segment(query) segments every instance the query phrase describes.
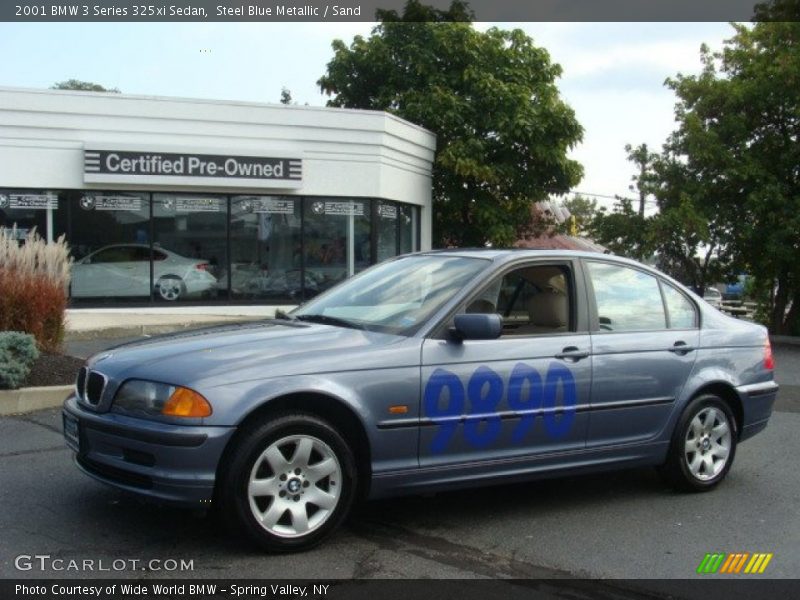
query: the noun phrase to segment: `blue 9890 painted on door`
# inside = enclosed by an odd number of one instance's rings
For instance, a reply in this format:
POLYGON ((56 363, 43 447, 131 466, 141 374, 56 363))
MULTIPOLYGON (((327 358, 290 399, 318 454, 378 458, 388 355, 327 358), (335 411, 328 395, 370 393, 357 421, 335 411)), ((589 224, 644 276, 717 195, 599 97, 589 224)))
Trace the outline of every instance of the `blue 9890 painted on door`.
POLYGON ((463 423, 462 435, 469 445, 475 448, 487 448, 497 441, 501 433, 501 416, 518 417, 519 422, 512 432, 512 443, 524 444, 527 434, 533 429, 537 416, 542 415, 546 432, 553 439, 559 439, 568 433, 573 424, 577 402, 576 384, 572 372, 562 364, 551 362, 543 380, 539 372, 529 365, 521 362, 516 364, 509 378, 507 389, 508 411, 500 412, 506 386, 499 374, 487 366, 479 366, 469 378, 466 389, 457 375, 443 368, 437 368, 427 382, 423 396, 424 416, 435 422, 439 429, 431 442, 431 453, 444 452, 463 423), (561 390, 561 406, 555 406, 561 390), (442 401, 446 391, 446 402, 442 401))

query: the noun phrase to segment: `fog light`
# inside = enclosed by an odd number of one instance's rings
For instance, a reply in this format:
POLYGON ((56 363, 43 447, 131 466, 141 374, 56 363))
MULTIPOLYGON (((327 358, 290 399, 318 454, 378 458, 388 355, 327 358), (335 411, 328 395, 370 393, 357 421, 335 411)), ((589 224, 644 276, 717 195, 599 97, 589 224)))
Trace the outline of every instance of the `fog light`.
POLYGON ((165 415, 183 417, 209 417, 212 413, 212 407, 204 397, 198 393, 190 389, 181 387, 177 387, 165 404, 161 412, 165 415))

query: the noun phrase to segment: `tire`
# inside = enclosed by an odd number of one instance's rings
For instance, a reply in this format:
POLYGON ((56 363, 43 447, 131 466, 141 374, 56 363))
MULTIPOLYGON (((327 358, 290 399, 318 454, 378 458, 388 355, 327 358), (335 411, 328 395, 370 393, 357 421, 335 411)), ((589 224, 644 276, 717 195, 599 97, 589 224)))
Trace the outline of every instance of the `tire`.
POLYGON ((356 494, 357 472, 353 453, 343 438, 331 425, 315 416, 302 413, 282 413, 243 431, 224 464, 218 487, 219 512, 225 523, 268 552, 295 552, 310 549, 331 535, 348 515, 356 494))
POLYGON ((738 434, 736 421, 728 404, 715 395, 702 395, 690 401, 681 416, 674 431, 666 463, 661 468, 661 473, 672 486, 681 491, 696 492, 704 492, 712 490, 724 479, 731 467, 735 456, 738 434))
POLYGON ((156 284, 156 291, 159 298, 169 302, 173 302, 185 295, 186 291, 185 285, 180 277, 172 275, 167 275, 161 277, 156 284))

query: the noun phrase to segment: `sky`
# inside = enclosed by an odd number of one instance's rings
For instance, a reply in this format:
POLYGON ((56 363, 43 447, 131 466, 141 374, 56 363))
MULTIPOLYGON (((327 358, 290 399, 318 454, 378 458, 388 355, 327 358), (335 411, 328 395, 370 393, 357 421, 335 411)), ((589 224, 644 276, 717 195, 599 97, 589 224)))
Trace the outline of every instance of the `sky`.
MULTIPOLYGON (((0 86, 47 88, 59 81, 74 78, 119 88, 123 93, 278 103, 283 86, 291 91, 294 101, 323 106, 327 99, 315 85, 332 56, 331 42, 338 38, 349 43, 355 35, 369 35, 371 23, 0 23, 0 86)), ((614 195, 632 195, 628 188, 634 168, 626 159, 624 145, 645 143, 657 151, 674 128, 674 94, 664 86, 665 79, 678 73, 691 74, 700 71, 699 51, 702 42, 717 50, 734 32, 728 23, 475 23, 478 30, 496 26, 506 29, 521 28, 550 53, 551 60, 562 65, 563 75, 556 85, 585 129, 583 142, 570 153, 584 166, 584 178, 575 190, 597 197, 600 204, 612 205, 614 195)))

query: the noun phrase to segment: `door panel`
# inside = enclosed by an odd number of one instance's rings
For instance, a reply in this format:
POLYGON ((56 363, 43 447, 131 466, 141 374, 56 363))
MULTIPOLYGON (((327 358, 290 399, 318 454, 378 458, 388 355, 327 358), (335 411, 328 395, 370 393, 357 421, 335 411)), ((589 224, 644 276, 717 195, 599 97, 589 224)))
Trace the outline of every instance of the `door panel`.
POLYGON ((631 266, 596 260, 585 262, 596 330, 591 335, 593 362, 593 381, 587 447, 640 442, 656 437, 664 428, 694 364, 699 340, 697 325, 696 308, 682 293, 653 274, 631 266))
POLYGON ((665 330, 656 332, 600 333, 592 335, 593 381, 591 415, 586 446, 593 446, 642 441, 652 438, 660 432, 667 421, 693 367, 697 350, 674 351, 676 342, 683 342, 686 348, 698 348, 699 332, 695 330, 679 331, 665 330))
POLYGON ((442 340, 426 340, 423 347, 420 452, 420 466, 432 466, 517 457, 583 448, 588 421, 587 414, 591 383, 591 363, 588 334, 562 334, 552 336, 504 337, 497 340, 476 340, 459 343, 442 340), (556 357, 571 347, 583 352, 584 358, 556 357))

